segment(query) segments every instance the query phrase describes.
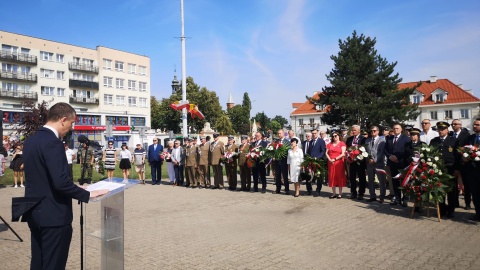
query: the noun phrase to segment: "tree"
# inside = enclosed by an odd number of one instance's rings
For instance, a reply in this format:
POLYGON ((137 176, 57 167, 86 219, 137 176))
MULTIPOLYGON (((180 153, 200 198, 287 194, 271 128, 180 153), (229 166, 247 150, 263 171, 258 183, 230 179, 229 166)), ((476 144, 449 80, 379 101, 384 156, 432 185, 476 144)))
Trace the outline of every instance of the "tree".
POLYGON ((245 92, 243 98, 242 103, 242 107, 245 111, 245 112, 248 116, 248 118, 250 118, 251 108, 252 108, 251 103, 249 96, 247 92, 245 92))
POLYGON ((217 131, 221 134, 223 135, 230 134, 234 132, 232 126, 232 124, 229 117, 225 114, 222 114, 217 120, 216 127, 217 131))
POLYGON ((271 120, 273 121, 275 120, 277 122, 281 125, 281 129, 282 128, 286 125, 288 124, 288 120, 282 116, 278 115, 277 115, 271 120))
POLYGON ((398 85, 402 80, 397 73, 393 74, 397 62, 390 63, 379 55, 374 47, 377 39, 372 39, 361 34, 359 37, 354 30, 352 37, 347 37, 346 41, 339 40, 340 51, 337 56, 332 55, 331 58, 334 62, 334 67, 326 77, 331 85, 323 88, 319 98, 308 98, 312 103, 322 105, 326 112, 321 119, 328 124, 343 124, 350 125, 357 124, 367 128, 370 124, 391 125, 394 121, 402 122, 406 120, 416 118, 418 114, 416 104, 410 104, 409 96, 414 92, 415 88, 398 90, 398 85))
POLYGON ((274 132, 275 135, 277 131, 281 129, 283 129, 283 125, 278 122, 279 121, 273 120, 269 122, 268 128, 274 132))
POLYGON ((256 121, 260 126, 259 130, 257 131, 264 132, 268 131, 268 125, 270 121, 270 117, 269 119, 266 114, 262 111, 261 114, 259 111, 252 120, 255 119, 256 121))
POLYGON ((162 111, 160 108, 161 105, 157 99, 153 96, 151 96, 150 104, 151 112, 151 128, 153 129, 157 129, 162 128, 162 111))
POLYGON ((232 124, 232 127, 235 133, 247 134, 249 131, 250 124, 249 123, 249 117, 250 116, 245 113, 245 108, 241 105, 235 105, 235 106, 227 110, 228 115, 232 124))
POLYGON ((19 134, 23 140, 34 134, 38 130, 47 122, 47 117, 49 109, 48 104, 45 100, 41 102, 36 105, 34 101, 27 99, 25 99, 22 104, 25 109, 22 119, 22 126, 19 130, 19 134))

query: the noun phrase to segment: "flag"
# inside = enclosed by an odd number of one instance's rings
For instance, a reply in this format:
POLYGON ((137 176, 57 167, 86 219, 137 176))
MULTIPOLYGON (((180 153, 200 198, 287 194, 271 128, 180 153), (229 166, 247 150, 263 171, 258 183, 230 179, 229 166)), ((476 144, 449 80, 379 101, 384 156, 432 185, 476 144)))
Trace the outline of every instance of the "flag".
POLYGON ((385 170, 384 169, 376 168, 376 173, 379 173, 385 175, 387 174, 385 170))
POLYGON ((181 109, 186 108, 188 109, 190 105, 188 100, 183 101, 183 100, 181 101, 176 101, 170 105, 171 108, 175 110, 183 110, 181 109))
POLYGON ((196 116, 197 116, 201 121, 204 117, 203 113, 198 110, 198 106, 194 104, 190 104, 189 112, 190 112, 192 119, 196 116))

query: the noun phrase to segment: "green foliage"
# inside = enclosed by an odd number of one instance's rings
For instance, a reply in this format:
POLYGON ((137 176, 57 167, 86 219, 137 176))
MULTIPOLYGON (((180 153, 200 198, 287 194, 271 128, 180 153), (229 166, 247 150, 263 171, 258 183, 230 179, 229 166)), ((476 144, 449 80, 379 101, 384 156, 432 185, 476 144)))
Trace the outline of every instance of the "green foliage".
POLYGON ((236 133, 247 134, 249 131, 250 124, 249 123, 249 116, 246 112, 245 108, 241 105, 235 105, 235 106, 227 110, 228 115, 232 124, 232 128, 236 133))
POLYGON ((331 85, 323 88, 323 92, 318 99, 307 97, 313 103, 328 106, 329 110, 322 116, 322 120, 328 124, 342 124, 351 125, 356 124, 367 127, 373 124, 390 125, 397 121, 402 122, 417 116, 417 105, 409 103, 409 96, 414 92, 415 88, 398 90, 398 84, 402 81, 398 73, 394 73, 394 69, 397 63, 388 63, 386 59, 380 56, 375 48, 376 40, 362 34, 358 36, 355 30, 351 37, 347 37, 346 41, 339 40, 339 46, 340 50, 337 56, 332 55, 331 58, 334 62, 334 68, 326 76, 331 85))
POLYGON ((242 106, 245 111, 245 112, 248 116, 249 119, 250 117, 250 113, 252 108, 251 101, 247 92, 245 92, 243 97, 242 106))
POLYGON ((270 122, 270 118, 262 111, 263 112, 258 112, 252 120, 255 119, 257 124, 261 125, 260 126, 258 129, 258 131, 263 132, 267 132, 268 130, 268 125, 270 122))
POLYGON ((222 114, 218 119, 216 124, 216 128, 219 133, 223 135, 225 135, 234 133, 233 126, 232 128, 232 124, 229 118, 226 114, 222 114))
POLYGON ((271 120, 268 125, 268 129, 273 131, 275 133, 279 130, 283 128, 283 125, 282 125, 278 122, 275 120, 271 120))

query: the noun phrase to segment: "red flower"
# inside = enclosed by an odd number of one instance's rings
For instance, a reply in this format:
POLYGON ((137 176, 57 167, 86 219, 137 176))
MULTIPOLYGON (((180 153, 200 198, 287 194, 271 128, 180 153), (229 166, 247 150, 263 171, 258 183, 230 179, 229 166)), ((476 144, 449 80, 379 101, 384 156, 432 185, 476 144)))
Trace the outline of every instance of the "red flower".
POLYGON ((439 186, 440 188, 441 184, 440 182, 439 182, 437 182, 437 186, 439 186))
POLYGON ((355 150, 352 152, 355 156, 356 155, 360 154, 360 151, 359 150, 355 150))
POLYGON ((426 175, 422 175, 422 177, 421 178, 425 180, 427 177, 426 175))
POLYGON ((473 158, 477 156, 476 153, 477 152, 473 152, 471 155, 473 158))
POLYGON ((429 173, 430 175, 434 175, 434 170, 430 170, 429 173))

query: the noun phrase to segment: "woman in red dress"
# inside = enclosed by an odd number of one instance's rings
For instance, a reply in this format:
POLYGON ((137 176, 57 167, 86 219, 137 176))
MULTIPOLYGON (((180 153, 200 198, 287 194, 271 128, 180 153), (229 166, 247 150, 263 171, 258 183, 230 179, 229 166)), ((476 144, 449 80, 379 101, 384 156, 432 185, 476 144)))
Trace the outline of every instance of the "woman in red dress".
POLYGON ((344 160, 346 148, 346 144, 340 139, 340 134, 335 131, 332 135, 332 139, 331 143, 326 146, 326 156, 328 160, 328 183, 332 190, 333 195, 329 197, 331 199, 335 198, 340 199, 342 198, 342 189, 346 184, 346 174, 344 164, 344 160), (339 195, 336 194, 336 187, 339 187, 339 195))

